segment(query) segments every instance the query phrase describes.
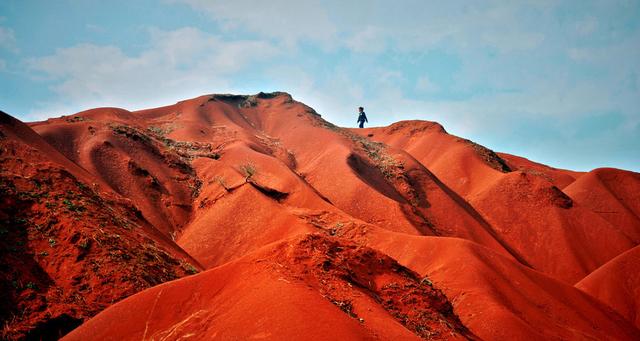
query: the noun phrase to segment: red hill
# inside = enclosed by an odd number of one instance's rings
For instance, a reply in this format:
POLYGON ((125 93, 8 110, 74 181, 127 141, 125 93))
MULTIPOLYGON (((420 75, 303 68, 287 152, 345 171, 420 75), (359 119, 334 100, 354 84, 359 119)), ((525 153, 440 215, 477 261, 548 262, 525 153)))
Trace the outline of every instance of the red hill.
POLYGON ((473 142, 447 133, 439 123, 420 121, 403 121, 381 128, 345 129, 325 121, 318 113, 284 93, 261 93, 254 95, 206 95, 163 107, 132 112, 114 108, 101 108, 27 125, 4 115, 1 129, 2 159, 2 244, 3 308, 4 338, 34 337, 56 338, 98 313, 67 336, 69 340, 92 339, 264 338, 269 339, 393 339, 584 340, 601 339, 634 340, 640 338, 634 310, 638 283, 622 280, 631 270, 640 235, 639 174, 609 168, 585 173, 553 168, 513 155, 498 153, 473 142), (201 269, 206 270, 194 277, 178 278, 201 269))

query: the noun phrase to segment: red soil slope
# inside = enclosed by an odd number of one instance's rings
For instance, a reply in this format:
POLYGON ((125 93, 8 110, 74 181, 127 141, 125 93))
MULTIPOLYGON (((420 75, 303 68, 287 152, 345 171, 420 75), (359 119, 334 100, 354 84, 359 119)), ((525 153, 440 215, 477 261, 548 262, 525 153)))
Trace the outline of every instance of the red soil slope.
POLYGON ((510 169, 542 176, 559 188, 563 189, 584 174, 583 172, 579 172, 555 168, 532 161, 522 157, 504 153, 497 153, 498 156, 504 160, 510 169))
POLYGON ((545 179, 535 175, 518 171, 505 174, 482 191, 470 197, 470 203, 482 213, 507 243, 514 248, 536 269, 568 283, 573 284, 612 258, 637 244, 600 216, 587 208, 573 204, 573 200, 545 179))
MULTIPOLYGON (((572 285, 596 270, 595 275, 617 256, 638 245, 639 178, 637 173, 601 169, 585 174, 552 168, 516 156, 496 153, 473 142, 448 134, 438 123, 419 121, 399 122, 388 127, 350 130, 326 122, 312 109, 283 93, 248 95, 206 95, 163 107, 133 112, 112 108, 93 109, 70 116, 30 124, 42 138, 25 126, 32 139, 13 149, 24 151, 36 146, 87 187, 71 198, 62 198, 68 186, 44 187, 63 201, 66 208, 41 213, 64 221, 77 220, 75 228, 84 229, 84 223, 120 237, 122 254, 138 255, 150 239, 167 257, 135 257, 127 269, 139 273, 144 263, 151 269, 168 266, 156 283, 181 276, 187 262, 210 270, 148 289, 110 307, 69 335, 69 339, 103 338, 107 339, 248 338, 286 339, 367 338, 395 339, 446 338, 586 340, 601 339, 636 340, 640 334, 628 312, 602 298, 603 303, 572 285), (114 232, 101 211, 123 219, 123 231, 114 232), (96 213, 87 218, 75 209, 79 203, 96 213)), ((106 275, 91 290, 107 292, 131 275, 115 264, 106 262, 99 267, 106 275)), ((7 156, 16 182, 29 184, 31 172, 15 173, 23 154, 7 156)), ((106 259, 113 248, 92 246, 91 250, 106 259)), ((142 288, 138 286, 114 293, 119 299, 142 288)), ((70 253, 62 253, 59 262, 80 262, 70 253)), ((19 205, 19 212, 28 212, 38 205, 19 205)), ((5 201, 1 207, 8 213, 15 205, 5 201)), ((615 290, 614 282, 599 281, 609 290, 615 290)), ((11 200, 24 199, 25 194, 14 194, 11 200)), ((105 307, 98 304, 86 317, 105 307)), ((62 234, 57 239, 76 240, 62 234)))
POLYGON ((85 171, 59 153, 28 127, 4 113, 0 113, 0 249, 2 253, 0 260, 0 317, 3 321, 2 338, 50 339, 64 334, 112 303, 141 290, 197 271, 197 263, 174 243, 164 237, 139 216, 139 212, 127 200, 107 191, 85 171))
POLYGON ((434 122, 420 121, 401 121, 387 127, 360 129, 352 130, 359 134, 406 151, 428 168, 447 185, 464 197, 482 188, 493 179, 503 173, 511 170, 505 161, 492 151, 471 141, 452 135, 448 134, 440 124, 434 122))
POLYGON ((618 230, 636 243, 640 243, 640 174, 622 170, 606 168, 592 170, 566 188, 565 192, 573 198, 575 202, 593 211, 609 222, 618 230))
POLYGON ((576 284, 577 288, 607 304, 614 309, 637 327, 640 328, 640 247, 636 247, 620 255, 604 265, 576 284))
POLYGON ((417 237, 381 232, 369 234, 367 245, 386 253, 422 276, 428 278, 452 301, 455 313, 459 316, 463 324, 479 337, 486 340, 602 340, 607 339, 632 340, 640 337, 640 332, 628 321, 596 300, 566 284, 555 280, 474 243, 454 238, 417 237))
POLYGON ((318 228, 326 234, 356 241, 397 259, 399 263, 416 272, 427 282, 442 290, 452 303, 456 315, 476 336, 486 340, 583 340, 606 339, 634 340, 640 333, 633 324, 608 307, 571 286, 528 268, 510 258, 472 242, 454 238, 412 236, 385 230, 366 224, 347 224, 336 230, 331 216, 316 220, 318 228))
POLYGON ((94 334, 101 339, 177 338, 182 335, 200 338, 220 337, 309 339, 378 338, 387 339, 410 338, 409 331, 427 338, 449 338, 451 329, 437 329, 433 325, 449 326, 470 338, 475 338, 460 325, 466 326, 482 340, 520 340, 543 339, 547 340, 638 339, 640 332, 633 325, 595 299, 570 286, 547 277, 477 244, 453 238, 409 236, 369 227, 366 231, 347 233, 340 238, 311 235, 271 246, 243 258, 185 280, 177 281, 145 291, 108 309, 70 334, 66 339, 78 341, 94 334), (346 241, 347 235, 358 240, 365 239, 370 246, 396 257, 411 270, 404 270, 382 254, 346 241), (415 295, 414 290, 421 288, 432 291, 430 302, 415 303, 426 294, 415 295), (413 315, 402 308, 403 304, 412 306, 413 315), (331 302, 343 311, 329 309, 331 302), (418 316, 424 317, 419 322, 413 319, 418 316))
POLYGON ((112 108, 102 108, 82 112, 71 117, 52 119, 45 122, 32 124, 33 129, 69 158, 90 172, 97 178, 108 184, 116 192, 131 199, 149 221, 167 235, 171 235, 183 225, 190 212, 192 197, 197 195, 200 185, 196 180, 193 169, 188 164, 193 155, 215 157, 209 146, 191 143, 185 145, 172 141, 150 137, 162 133, 155 130, 145 130, 144 125, 140 126, 141 121, 133 114, 125 110, 112 108))
POLYGON ((392 259, 385 255, 336 238, 319 235, 310 235, 273 245, 241 259, 183 280, 176 281, 145 291, 111 307, 67 336, 64 340, 84 340, 91 338, 121 340, 156 339, 177 339, 181 335, 199 339, 369 339, 419 339, 450 340, 474 338, 454 314, 450 303, 441 292, 415 273, 399 265, 392 259))
MULTIPOLYGON (((457 190, 486 221, 490 225, 495 238, 511 249, 513 254, 519 255, 518 259, 536 269, 572 284, 622 252, 638 244, 637 240, 627 232, 634 226, 640 226, 640 222, 632 221, 627 226, 619 227, 619 221, 595 213, 593 207, 588 205, 574 205, 572 198, 563 192, 560 188, 570 191, 571 184, 581 173, 552 168, 518 157, 506 154, 498 154, 474 143, 449 134, 436 122, 406 121, 396 123, 388 127, 353 130, 360 134, 405 150, 410 153, 453 189, 457 190)), ((637 187, 640 182, 636 179, 631 179, 637 187)), ((605 207, 614 207, 605 203, 605 207)))
POLYGON ((342 211, 356 218, 390 229, 406 233, 454 236, 470 239, 517 258, 517 254, 501 241, 478 213, 408 154, 362 138, 323 120, 307 106, 293 101, 288 94, 260 94, 256 96, 236 96, 224 95, 204 96, 165 107, 132 113, 109 108, 92 110, 69 117, 33 124, 35 129, 82 165, 110 183, 115 190, 131 199, 149 221, 162 228, 166 220, 181 221, 165 228, 183 247, 206 266, 218 265, 255 248, 288 236, 310 231, 308 224, 275 224, 265 227, 263 221, 274 218, 274 222, 297 222, 297 218, 289 212, 290 207, 336 212, 342 211), (178 171, 187 170, 183 177, 198 187, 191 197, 182 196, 179 214, 166 211, 176 200, 176 176, 166 173, 175 160, 183 161, 178 171), (252 215, 237 215, 237 207, 252 208, 252 215), (239 245, 232 251, 217 246, 230 244, 239 245), (96 157, 105 148, 111 152, 107 157, 96 157), (154 194, 154 186, 168 191, 154 194), (240 219, 227 219, 231 214, 240 219), (68 135, 80 136, 70 140, 68 135), (210 209, 215 202, 216 210, 210 209))

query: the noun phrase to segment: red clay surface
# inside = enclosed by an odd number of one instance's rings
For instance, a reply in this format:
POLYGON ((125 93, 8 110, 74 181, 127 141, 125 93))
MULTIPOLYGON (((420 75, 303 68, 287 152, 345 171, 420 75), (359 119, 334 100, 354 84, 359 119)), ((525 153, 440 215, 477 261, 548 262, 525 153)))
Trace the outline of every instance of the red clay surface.
MULTIPOLYGON (((606 182, 587 180, 594 175, 558 169, 535 163, 525 159, 507 154, 499 154, 472 142, 449 134, 438 123, 419 121, 402 121, 387 127, 352 130, 363 136, 401 148, 410 153, 445 183, 462 196, 490 225, 494 235, 518 255, 521 262, 568 283, 573 284, 614 257, 638 244, 637 206, 640 201, 638 188, 640 181, 638 173, 626 172, 611 181, 619 194, 610 194, 606 182), (605 208, 617 211, 611 215, 605 208), (592 186, 598 194, 590 194, 592 186), (636 207, 635 213, 626 206, 636 207), (592 197, 582 200, 587 194, 592 197)), ((604 170, 595 173, 602 174, 608 172, 604 170)))
POLYGON ((4 113, 0 113, 0 229, 2 257, 0 257, 0 316, 3 320, 2 339, 54 339, 66 333, 114 302, 142 290, 198 271, 200 265, 177 245, 158 231, 141 216, 131 201, 112 192, 89 174, 59 153, 28 127, 4 113))
POLYGON ((114 108, 93 109, 69 116, 24 125, 5 115, 2 127, 3 186, 2 203, 4 240, 2 262, 3 285, 11 292, 3 317, 5 337, 15 339, 29 335, 56 338, 101 311, 66 337, 71 340, 100 339, 340 339, 635 340, 640 339, 637 314, 639 298, 636 259, 640 233, 640 174, 603 168, 586 173, 557 169, 513 155, 499 153, 447 133, 439 123, 407 120, 382 128, 344 129, 323 120, 314 110, 283 93, 249 95, 206 95, 164 107, 132 112, 114 108), (52 246, 41 229, 46 219, 57 219, 46 231, 55 241, 52 246), (23 237, 24 251, 4 253, 23 237), (64 284, 71 274, 84 273, 79 283, 64 284), (86 253, 81 246, 91 237, 96 238, 86 253), (154 245, 155 255, 145 256, 146 245, 154 245), (45 271, 52 283, 33 275, 45 271), (202 269, 207 270, 192 277, 175 279, 202 269))
POLYGON ((636 326, 640 328, 640 247, 636 247, 620 255, 590 274, 585 278, 576 284, 577 288, 607 304, 636 326))

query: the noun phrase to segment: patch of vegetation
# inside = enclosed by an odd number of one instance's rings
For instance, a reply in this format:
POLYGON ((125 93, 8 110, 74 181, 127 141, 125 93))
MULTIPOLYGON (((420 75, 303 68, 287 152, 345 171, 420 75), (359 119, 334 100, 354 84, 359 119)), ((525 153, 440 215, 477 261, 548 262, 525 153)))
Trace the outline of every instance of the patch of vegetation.
MULTIPOLYGON (((323 120, 321 125, 325 128, 336 132, 343 133, 344 130, 338 126, 334 125, 333 123, 323 120)), ((315 114, 319 116, 321 116, 316 113, 307 111, 307 113, 315 114)))
POLYGON ((164 139, 165 145, 168 147, 182 158, 187 161, 191 161, 196 158, 201 157, 210 158, 216 160, 220 159, 220 154, 214 150, 213 146, 209 143, 196 142, 182 141, 176 141, 168 139, 164 139))
POLYGON ((192 193, 192 197, 195 198, 196 198, 199 196, 203 182, 199 178, 195 178, 195 180, 193 184, 189 184, 189 187, 192 193))
POLYGON ((387 179, 393 178, 399 169, 403 169, 404 167, 403 163, 394 159, 393 157, 386 152, 384 143, 375 142, 363 137, 358 136, 354 139, 367 154, 369 158, 373 161, 376 166, 387 179))
POLYGON ((258 105, 258 101, 256 96, 254 95, 249 95, 251 96, 247 96, 247 98, 239 104, 239 107, 244 108, 254 107, 258 105))
POLYGON ((278 91, 268 93, 262 92, 257 93, 259 94, 253 95, 257 98, 264 99, 270 99, 283 95, 288 97, 285 99, 285 103, 286 102, 292 101, 291 95, 287 94, 289 93, 278 91))
POLYGON ((186 272, 190 274, 194 274, 198 273, 198 272, 197 268, 188 262, 184 261, 180 261, 181 265, 186 272))
POLYGON ((63 202, 63 204, 67 206, 65 207, 70 211, 79 213, 85 211, 86 209, 83 205, 79 205, 75 204, 69 199, 64 199, 63 202))
POLYGON ((82 191, 85 192, 83 191, 88 191, 90 189, 87 185, 83 183, 78 181, 77 183, 77 187, 82 191))
MULTIPOLYGON (((291 103, 293 100, 289 94, 282 92, 275 92, 269 93, 259 92, 258 94, 252 95, 245 95, 223 94, 216 94, 212 95, 208 101, 220 101, 225 102, 236 105, 240 108, 244 108, 253 107, 258 105, 258 99, 270 99, 282 95, 286 95, 287 97, 284 102, 287 103, 291 103)), ((203 103, 201 106, 205 105, 203 103)))
POLYGON ((209 100, 210 101, 215 101, 215 100, 231 102, 242 101, 246 100, 248 96, 246 95, 225 94, 213 94, 209 100))
POLYGON ((404 165, 402 161, 398 161, 386 151, 386 145, 378 142, 372 141, 365 137, 343 130, 341 133, 355 142, 356 146, 360 148, 387 179, 392 179, 402 172, 404 165))
POLYGON ((488 165, 494 169, 499 171, 503 173, 508 173, 513 171, 508 165, 504 159, 503 159, 492 150, 487 148, 472 141, 467 139, 459 138, 458 141, 461 141, 471 145, 478 156, 488 165))
POLYGON ((403 163, 394 159, 393 157, 386 152, 386 145, 382 143, 373 141, 366 137, 361 136, 333 124, 318 117, 317 121, 319 125, 325 128, 336 132, 344 136, 354 142, 361 150, 365 152, 368 158, 372 160, 374 165, 378 168, 387 179, 391 179, 398 173, 399 169, 403 169, 404 167, 403 163))
POLYGON ((353 318, 355 318, 362 322, 364 321, 363 319, 359 318, 357 314, 353 311, 353 306, 350 300, 341 300, 331 299, 331 303, 337 306, 338 307, 349 316, 353 318))
POLYGON ((246 180, 250 179, 252 177, 256 174, 257 170, 255 165, 250 162, 248 162, 240 166, 240 172, 245 176, 246 180))
POLYGON ((148 143, 152 140, 150 137, 142 133, 135 128, 129 126, 123 125, 111 125, 111 128, 114 134, 124 136, 133 140, 148 143))
POLYGON ((431 287, 433 287, 433 284, 431 280, 426 277, 424 277, 420 282, 420 284, 425 284, 431 287))
POLYGON ((41 198, 42 197, 46 198, 49 196, 48 193, 44 192, 38 192, 30 191, 28 192, 20 192, 18 193, 18 197, 19 199, 24 201, 29 200, 36 200, 41 198))
MULTIPOLYGON (((127 219, 116 216, 112 216, 111 218, 111 222, 115 225, 127 230, 130 230, 131 228, 129 221, 127 219)), ((119 238, 119 235, 116 234, 117 238, 119 238)))
POLYGON ((65 122, 73 123, 87 121, 91 121, 89 120, 91 119, 80 116, 75 116, 71 117, 67 117, 65 120, 67 121, 65 122))
POLYGON ((155 126, 150 126, 146 128, 148 129, 147 130, 154 134, 158 135, 159 136, 164 137, 173 130, 168 128, 166 129, 155 126))
POLYGON ((88 250, 89 249, 91 244, 90 242, 91 241, 87 239, 78 244, 79 247, 84 250, 88 250))
MULTIPOLYGON (((227 186, 225 178, 222 176, 215 176, 214 179, 215 183, 216 182, 222 187, 226 190, 228 191, 229 189, 229 187, 227 186)), ((211 180, 210 183, 212 183, 211 180)))

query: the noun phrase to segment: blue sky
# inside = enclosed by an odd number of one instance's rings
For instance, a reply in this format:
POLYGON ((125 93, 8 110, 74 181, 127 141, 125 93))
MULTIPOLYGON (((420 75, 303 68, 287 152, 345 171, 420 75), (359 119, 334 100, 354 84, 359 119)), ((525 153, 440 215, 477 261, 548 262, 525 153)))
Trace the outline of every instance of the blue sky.
POLYGON ((364 105, 372 125, 385 125, 403 119, 422 119, 440 122, 450 132, 473 140, 495 150, 517 154, 556 167, 583 170, 607 166, 640 171, 640 1, 446 1, 267 1, 206 1, 202 0, 132 1, 0 1, 0 109, 28 122, 102 106, 117 106, 132 110, 175 103, 179 100, 209 93, 252 93, 281 90, 312 106, 327 119, 342 126, 355 126, 356 108, 364 105))

